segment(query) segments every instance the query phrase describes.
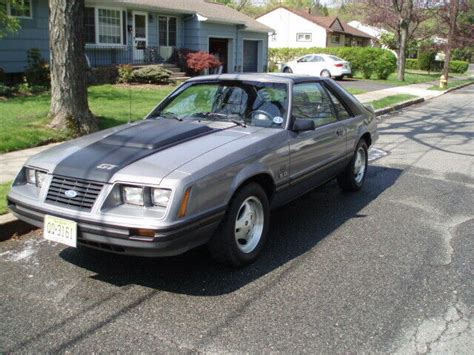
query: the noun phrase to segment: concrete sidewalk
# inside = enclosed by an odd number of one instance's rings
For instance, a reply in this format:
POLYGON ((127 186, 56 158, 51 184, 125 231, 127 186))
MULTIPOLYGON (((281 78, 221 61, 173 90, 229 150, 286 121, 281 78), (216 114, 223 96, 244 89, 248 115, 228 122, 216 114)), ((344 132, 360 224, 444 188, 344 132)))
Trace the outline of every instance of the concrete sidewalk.
POLYGON ((390 96, 401 94, 408 94, 423 98, 426 100, 443 95, 445 91, 429 90, 434 85, 433 81, 428 83, 424 83, 401 86, 393 87, 385 89, 369 92, 355 96, 359 101, 363 103, 367 103, 372 101, 377 100, 390 96))

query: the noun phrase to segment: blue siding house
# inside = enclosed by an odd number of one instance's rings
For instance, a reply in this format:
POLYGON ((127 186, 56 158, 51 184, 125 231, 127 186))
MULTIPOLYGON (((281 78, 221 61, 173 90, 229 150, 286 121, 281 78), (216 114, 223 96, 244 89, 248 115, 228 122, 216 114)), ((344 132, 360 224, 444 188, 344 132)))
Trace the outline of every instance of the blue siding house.
MULTIPOLYGON (((179 48, 207 51, 216 55, 223 64, 222 72, 261 72, 267 70, 268 48, 268 35, 272 29, 229 7, 204 0, 86 0, 84 27, 87 60, 92 67, 126 64, 140 65, 173 61, 172 53, 179 48)), ((16 8, 12 5, 7 5, 8 14, 19 17, 22 28, 17 32, 0 39, 0 67, 7 73, 20 73, 25 70, 27 51, 32 48, 38 48, 46 59, 49 59, 48 0, 24 0, 24 7, 16 8)))

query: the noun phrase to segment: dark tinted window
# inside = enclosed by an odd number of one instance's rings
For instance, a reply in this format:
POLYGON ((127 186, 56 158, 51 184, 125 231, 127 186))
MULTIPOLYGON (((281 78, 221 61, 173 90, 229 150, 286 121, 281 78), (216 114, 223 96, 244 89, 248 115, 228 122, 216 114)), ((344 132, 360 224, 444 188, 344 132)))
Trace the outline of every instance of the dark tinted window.
POLYGON ((326 91, 321 85, 320 83, 305 83, 301 84, 298 84, 293 87, 293 104, 292 111, 293 117, 301 119, 312 119, 317 127, 337 121, 336 117, 333 110, 332 103, 326 91))
POLYGON ((327 90, 331 98, 334 105, 335 110, 337 113, 339 119, 346 119, 351 117, 352 116, 350 113, 344 106, 336 96, 328 89, 329 90, 327 90))

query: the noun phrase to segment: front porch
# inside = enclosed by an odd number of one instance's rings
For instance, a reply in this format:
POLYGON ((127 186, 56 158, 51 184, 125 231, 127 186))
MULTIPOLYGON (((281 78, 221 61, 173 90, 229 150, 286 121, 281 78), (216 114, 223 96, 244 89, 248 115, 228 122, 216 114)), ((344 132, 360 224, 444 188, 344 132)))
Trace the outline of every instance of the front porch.
POLYGON ((134 65, 140 65, 161 64, 169 62, 175 47, 169 48, 168 47, 164 48, 159 46, 132 46, 128 45, 118 46, 114 46, 86 45, 85 51, 89 67, 99 67, 121 65, 127 64, 134 65))

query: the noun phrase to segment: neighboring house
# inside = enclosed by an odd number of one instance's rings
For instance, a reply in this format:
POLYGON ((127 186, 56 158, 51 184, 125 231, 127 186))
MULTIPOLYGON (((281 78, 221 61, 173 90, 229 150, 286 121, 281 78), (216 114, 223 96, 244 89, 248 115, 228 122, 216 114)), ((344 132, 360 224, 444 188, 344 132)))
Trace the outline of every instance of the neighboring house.
POLYGON ((385 33, 389 33, 390 32, 386 30, 381 28, 364 24, 358 21, 351 21, 347 24, 354 28, 369 35, 369 36, 373 37, 373 42, 371 44, 376 45, 381 36, 385 33))
POLYGON ((269 43, 269 47, 274 48, 291 47, 289 48, 310 47, 326 47, 349 46, 367 46, 371 45, 371 36, 354 28, 342 21, 337 17, 331 17, 315 16, 310 13, 305 11, 287 8, 282 6, 275 9, 257 18, 260 23, 275 29, 274 33, 270 35, 269 43))
MULTIPOLYGON (((144 64, 159 63, 169 60, 174 50, 178 48, 207 51, 217 55, 224 64, 222 72, 266 72, 268 52, 268 34, 272 29, 229 7, 203 0, 86 0, 84 31, 86 43, 86 53, 91 66, 106 66, 120 64, 144 64)), ((27 65, 26 54, 30 48, 39 48, 45 58, 49 59, 48 0, 24 0, 25 6, 21 10, 10 5, 6 6, 8 14, 19 17, 22 27, 17 33, 6 36, 0 40, 0 66, 7 73, 22 73, 27 65)))

